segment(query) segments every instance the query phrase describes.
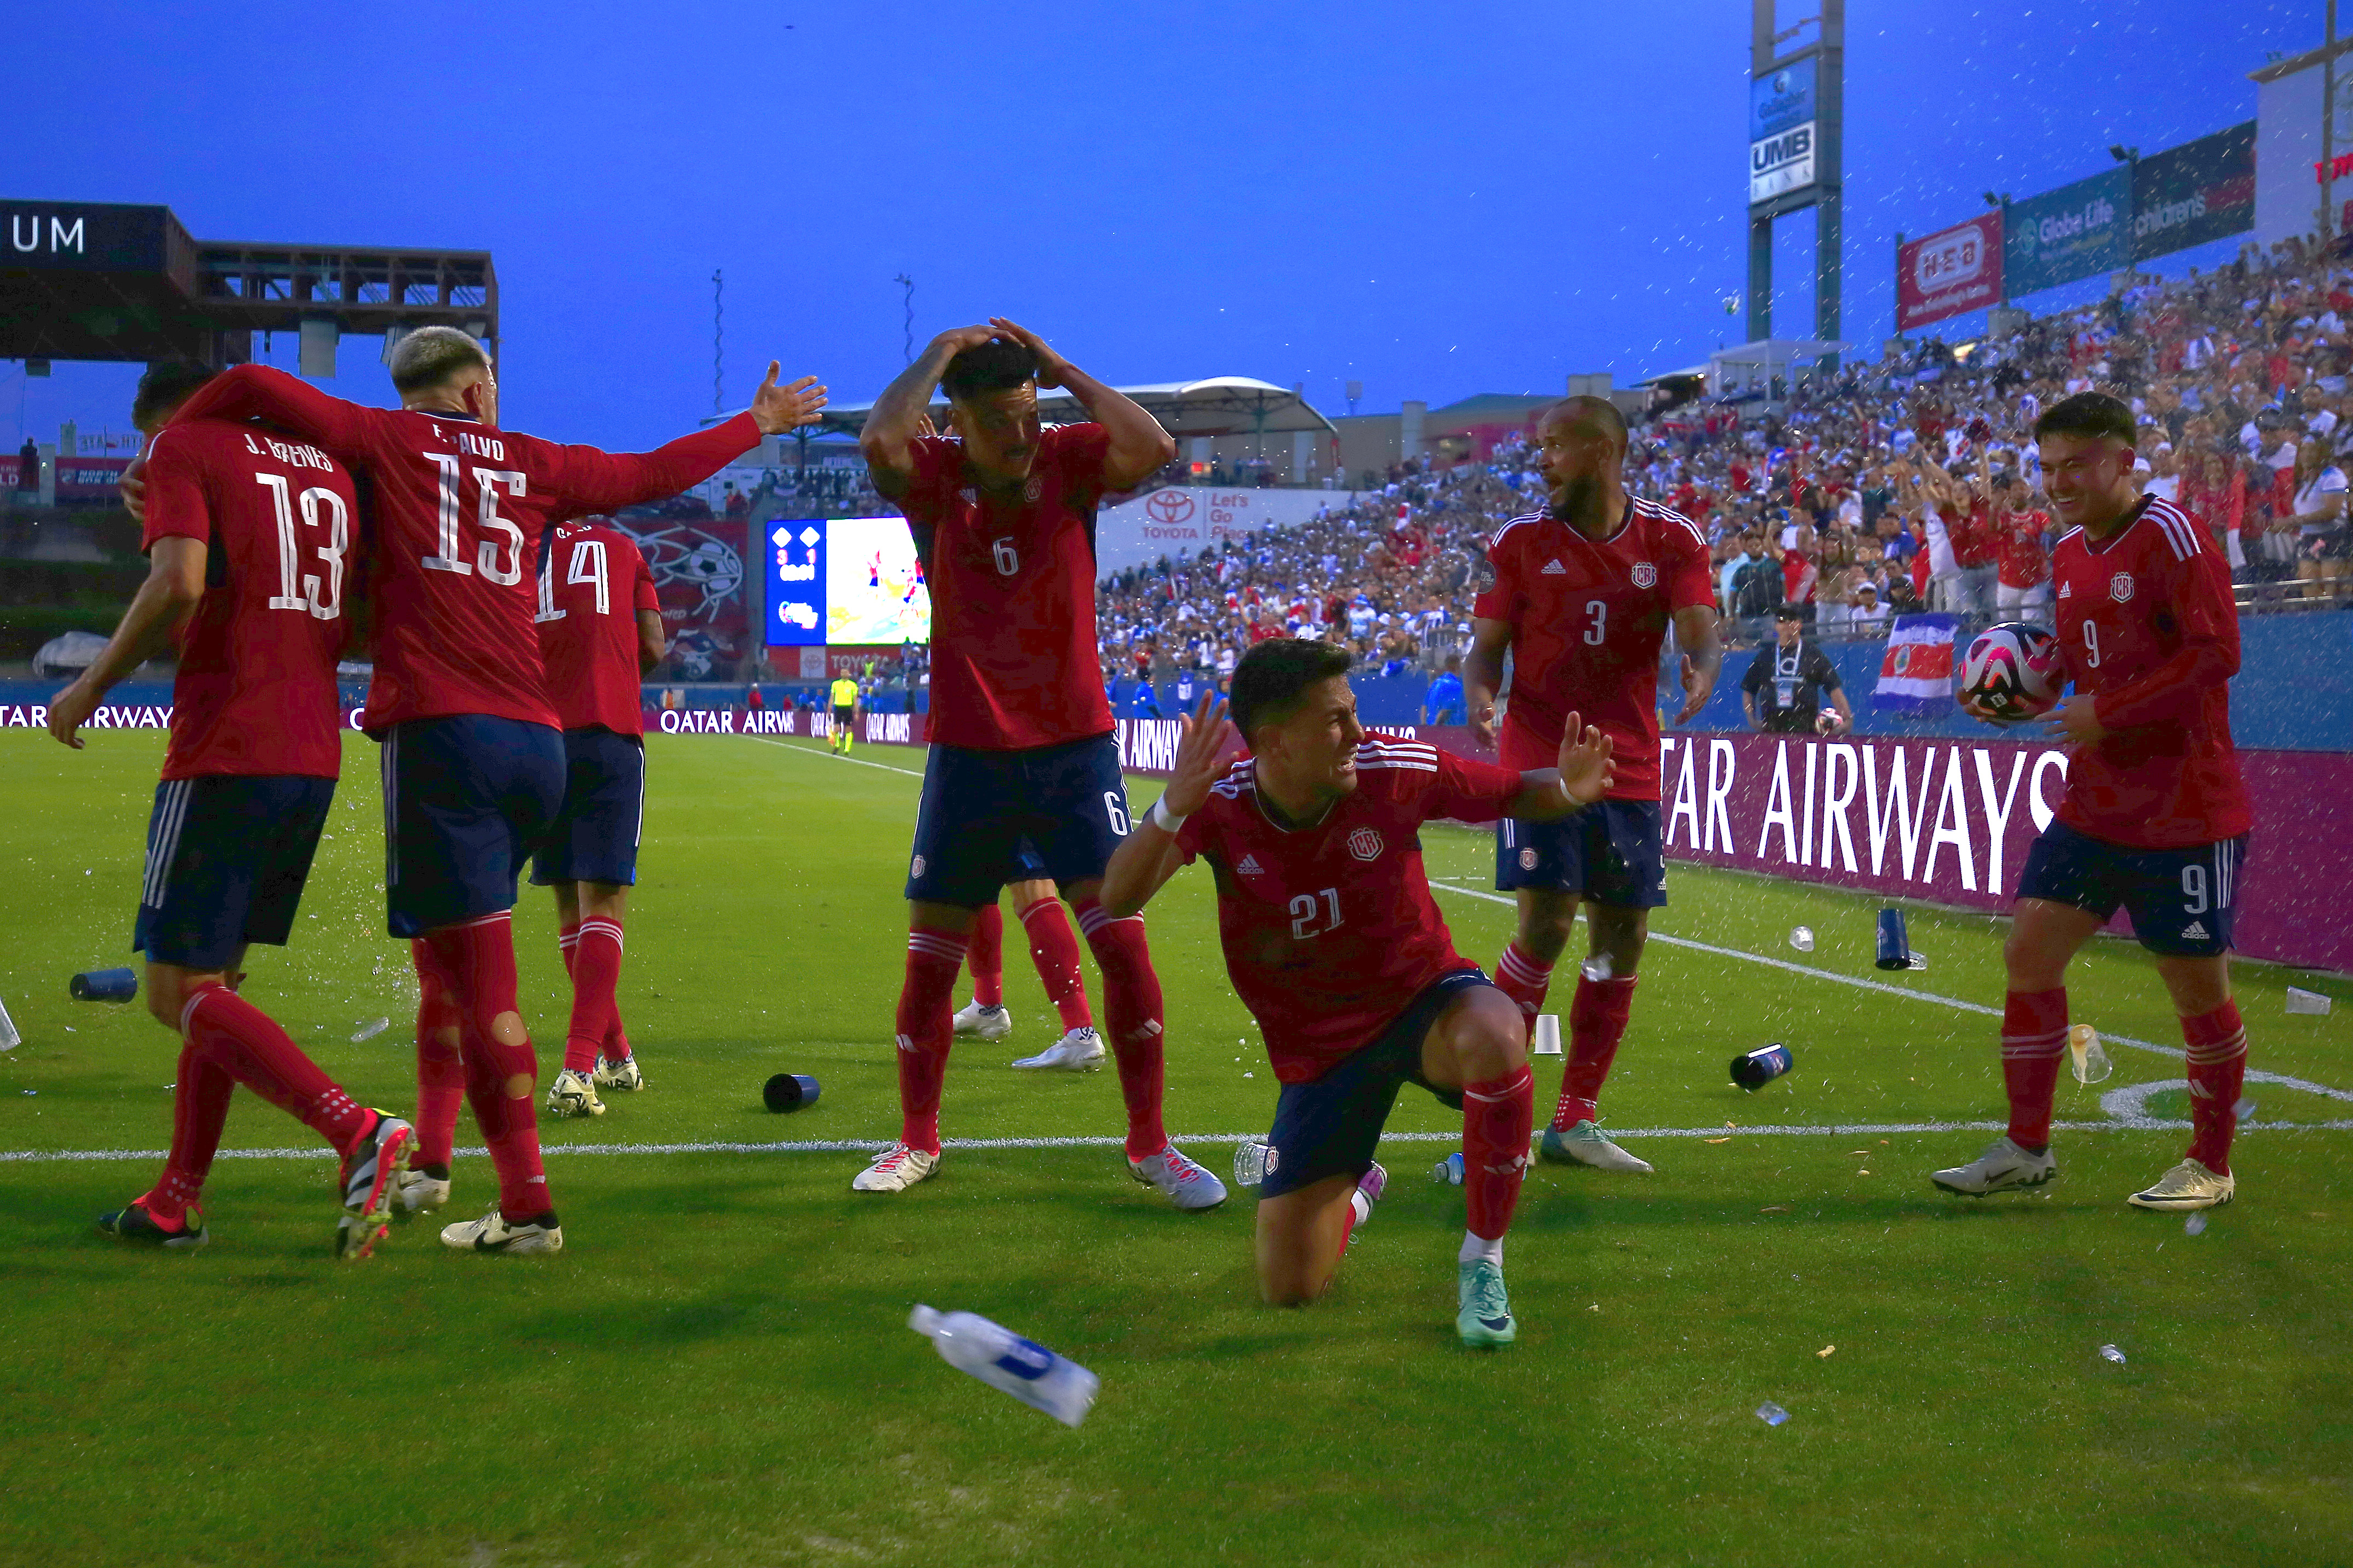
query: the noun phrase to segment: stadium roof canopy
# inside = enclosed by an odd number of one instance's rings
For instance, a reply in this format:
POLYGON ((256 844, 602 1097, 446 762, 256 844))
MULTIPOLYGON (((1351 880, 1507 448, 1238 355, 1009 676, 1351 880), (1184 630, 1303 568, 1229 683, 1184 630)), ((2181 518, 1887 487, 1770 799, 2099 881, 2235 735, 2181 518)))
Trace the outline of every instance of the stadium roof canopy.
MULTIPOLYGON (((1226 375, 1190 382, 1124 386, 1116 389, 1149 412, 1175 437, 1260 436, 1307 431, 1335 434, 1332 422, 1293 390, 1251 378, 1226 375)), ((819 426, 828 431, 856 435, 871 415, 872 403, 829 405, 819 426)), ((1039 400, 1039 415, 1049 422, 1066 422, 1087 417, 1077 399, 1060 390, 1041 390, 1039 400)), ((932 406, 944 410, 946 400, 938 398, 932 406)))

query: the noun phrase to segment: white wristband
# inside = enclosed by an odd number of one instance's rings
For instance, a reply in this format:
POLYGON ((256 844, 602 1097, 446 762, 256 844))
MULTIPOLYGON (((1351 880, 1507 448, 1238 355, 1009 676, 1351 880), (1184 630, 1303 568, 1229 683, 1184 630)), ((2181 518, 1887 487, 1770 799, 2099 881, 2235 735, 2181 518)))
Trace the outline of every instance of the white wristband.
POLYGON ((1180 830, 1187 816, 1171 813, 1166 805, 1165 796, 1156 800, 1149 815, 1149 819, 1154 826, 1173 836, 1180 830))

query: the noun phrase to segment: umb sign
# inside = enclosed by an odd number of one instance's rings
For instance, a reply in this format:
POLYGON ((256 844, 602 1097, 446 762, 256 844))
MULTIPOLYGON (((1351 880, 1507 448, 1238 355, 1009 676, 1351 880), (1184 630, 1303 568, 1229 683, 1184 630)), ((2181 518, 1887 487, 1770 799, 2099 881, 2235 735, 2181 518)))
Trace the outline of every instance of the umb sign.
POLYGON ((1810 188, 1819 182, 1817 147, 1819 126, 1816 107, 1817 59, 1800 58, 1751 81, 1748 200, 1752 205, 1810 188))
POLYGON ((1896 326, 1901 331, 1999 303, 2002 300, 2003 243, 2002 214, 1995 209, 1937 233, 1903 245, 1898 251, 1896 326))

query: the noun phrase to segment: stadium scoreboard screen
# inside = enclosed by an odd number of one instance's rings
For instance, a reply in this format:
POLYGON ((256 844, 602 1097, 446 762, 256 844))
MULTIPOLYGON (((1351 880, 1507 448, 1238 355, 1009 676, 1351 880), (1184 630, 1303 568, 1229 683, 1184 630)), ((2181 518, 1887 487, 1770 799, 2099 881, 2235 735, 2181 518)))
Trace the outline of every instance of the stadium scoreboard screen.
POLYGON ((931 615, 928 587, 904 517, 779 520, 762 525, 765 642, 771 647, 835 645, 888 645, 929 641, 931 615))

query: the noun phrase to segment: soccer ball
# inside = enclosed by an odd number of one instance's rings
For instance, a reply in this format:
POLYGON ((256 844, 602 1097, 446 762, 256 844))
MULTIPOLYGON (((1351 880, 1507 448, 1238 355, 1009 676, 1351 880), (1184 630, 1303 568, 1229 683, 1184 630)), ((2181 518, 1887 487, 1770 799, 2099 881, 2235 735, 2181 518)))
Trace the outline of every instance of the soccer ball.
POLYGON ((1963 660, 1957 700, 1964 710, 1989 722, 2006 725, 2036 719, 2056 706, 2063 679, 2060 643, 2049 630, 2021 623, 2004 623, 1989 627, 1972 641, 1963 660))

